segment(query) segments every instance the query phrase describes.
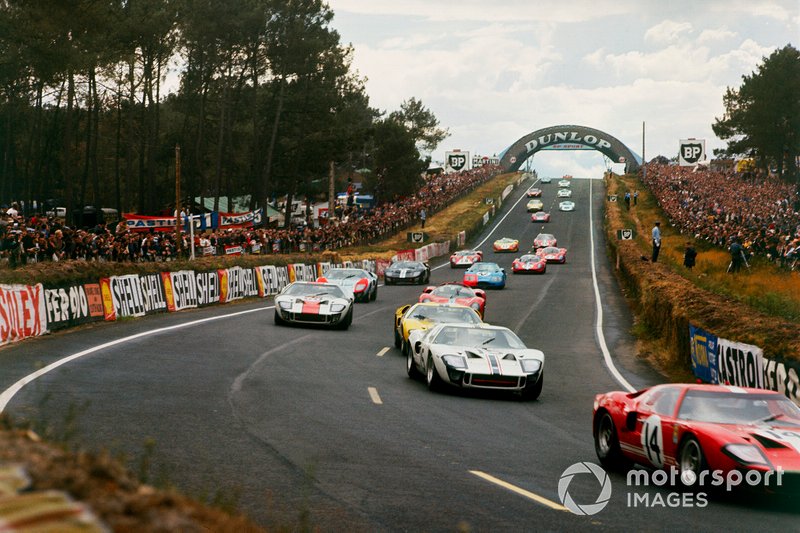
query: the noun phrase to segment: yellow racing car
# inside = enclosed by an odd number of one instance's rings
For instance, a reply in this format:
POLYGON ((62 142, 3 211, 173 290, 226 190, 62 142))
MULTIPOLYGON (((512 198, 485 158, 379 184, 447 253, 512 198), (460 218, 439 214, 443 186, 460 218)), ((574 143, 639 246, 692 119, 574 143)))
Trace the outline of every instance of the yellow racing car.
POLYGON ((402 306, 396 310, 394 322, 394 343, 396 348, 400 348, 406 356, 409 349, 408 340, 411 331, 417 329, 425 330, 438 323, 455 323, 478 324, 482 323, 480 316, 474 309, 460 304, 442 303, 432 303, 427 302, 402 306))

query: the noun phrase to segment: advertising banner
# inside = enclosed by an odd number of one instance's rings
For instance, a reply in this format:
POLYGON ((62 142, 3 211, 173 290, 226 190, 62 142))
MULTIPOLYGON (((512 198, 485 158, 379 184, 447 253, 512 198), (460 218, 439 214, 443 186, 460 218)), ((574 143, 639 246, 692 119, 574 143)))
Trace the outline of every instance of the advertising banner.
POLYGON ((197 291, 197 304, 201 307, 221 302, 220 301, 220 279, 216 271, 208 272, 195 272, 195 283, 197 291))
POLYGON ((263 297, 276 294, 289 284, 289 278, 288 269, 284 267, 270 265, 255 267, 258 286, 258 296, 263 297))
POLYGON ((220 302, 223 303, 240 299, 247 297, 253 297, 259 294, 255 271, 251 268, 244 268, 236 266, 223 270, 218 271, 220 276, 220 282, 222 289, 220 296, 220 302))
POLYGON ((692 367, 695 376, 706 383, 718 383, 717 346, 717 337, 714 335, 700 328, 690 325, 689 324, 690 346, 690 351, 692 367))
POLYGON ((375 271, 378 276, 382 278, 386 269, 388 268, 391 263, 391 261, 383 259, 379 259, 375 261, 376 265, 376 271, 375 271))
POLYGON ((164 312, 168 311, 166 295, 161 274, 149 274, 138 276, 146 314, 164 312))
POLYGON ((225 255, 242 255, 243 251, 243 250, 242 246, 225 245, 224 249, 225 255))
POLYGON ((51 289, 45 289, 45 301, 47 316, 47 330, 53 331, 103 319, 104 315, 100 288, 100 284, 79 284, 66 287, 51 289))
MULTIPOLYGON (((111 319, 142 316, 146 314, 146 310, 145 301, 138 275, 134 274, 129 275, 115 276, 108 278, 108 288, 110 295, 112 310, 115 317, 111 319)), ((109 315, 107 308, 106 315, 109 315)))
POLYGON ((165 272, 161 274, 167 296, 167 305, 170 312, 199 307, 199 299, 195 271, 183 270, 181 271, 165 272))
POLYGON ((679 141, 679 166, 694 166, 707 159, 705 149, 705 139, 683 139, 679 141))
POLYGON ((289 274, 291 282, 298 281, 302 281, 311 282, 316 281, 317 277, 316 265, 292 264, 289 267, 289 274))
POLYGON ((26 338, 47 334, 47 310, 45 300, 45 291, 41 283, 33 286, 25 285, 8 285, 2 284, 0 288, 0 345, 19 341, 26 338))
POLYGON ((263 209, 259 208, 258 210, 242 213, 226 213, 220 212, 218 215, 219 227, 224 229, 238 227, 250 227, 262 224, 263 214, 263 209))
POLYGON ((463 152, 459 150, 452 151, 445 152, 445 167, 444 171, 447 173, 458 172, 471 169, 471 163, 472 163, 469 152, 463 152))
POLYGON ((794 402, 795 404, 800 405, 800 361, 796 361, 776 359, 764 358, 764 388, 782 393, 794 402))
POLYGON ((175 231, 176 221, 176 217, 166 217, 150 216, 131 214, 124 214, 123 217, 125 219, 128 229, 132 231, 145 232, 151 229, 158 231, 175 231))
POLYGON ((733 342, 722 338, 718 338, 718 375, 719 383, 745 387, 763 388, 764 361, 763 352, 759 347, 742 343, 733 342))

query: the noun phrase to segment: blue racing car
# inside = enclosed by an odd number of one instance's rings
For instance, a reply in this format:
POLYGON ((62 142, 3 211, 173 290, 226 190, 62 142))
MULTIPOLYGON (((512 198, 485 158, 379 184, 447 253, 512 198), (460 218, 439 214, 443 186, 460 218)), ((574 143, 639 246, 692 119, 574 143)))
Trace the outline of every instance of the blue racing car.
POLYGON ((501 289, 505 287, 507 276, 505 270, 496 263, 490 262, 480 262, 474 264, 464 273, 463 284, 470 287, 489 288, 501 289))

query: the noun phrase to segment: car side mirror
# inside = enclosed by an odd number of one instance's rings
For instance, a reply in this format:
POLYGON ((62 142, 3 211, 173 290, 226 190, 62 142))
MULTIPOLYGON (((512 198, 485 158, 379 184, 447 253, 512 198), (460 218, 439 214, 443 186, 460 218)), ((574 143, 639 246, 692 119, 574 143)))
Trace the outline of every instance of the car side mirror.
POLYGON ((629 431, 634 431, 636 427, 637 422, 639 413, 635 411, 630 411, 626 416, 626 429, 629 431))

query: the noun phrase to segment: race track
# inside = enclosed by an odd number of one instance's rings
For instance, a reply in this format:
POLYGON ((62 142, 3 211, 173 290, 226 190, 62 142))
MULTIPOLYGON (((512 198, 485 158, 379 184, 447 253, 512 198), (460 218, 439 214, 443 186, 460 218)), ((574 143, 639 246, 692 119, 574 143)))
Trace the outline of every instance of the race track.
MULTIPOLYGON (((451 531, 465 525, 475 531, 528 530, 663 530, 741 531, 797 529, 798 514, 780 511, 768 503, 715 496, 706 507, 673 508, 664 506, 630 508, 624 475, 610 474, 613 491, 609 505, 595 516, 577 516, 559 507, 558 481, 565 468, 580 461, 597 462, 590 429, 594 394, 623 388, 606 366, 599 342, 591 257, 591 231, 593 227, 598 286, 603 312, 603 336, 620 375, 638 389, 664 379, 634 356, 631 317, 606 258, 602 227, 605 192, 600 181, 573 180, 575 213, 557 212, 556 183, 543 185, 545 208, 553 214, 550 224, 532 224, 522 198, 528 182, 509 196, 495 220, 479 238, 485 260, 498 262, 510 273, 506 289, 489 292, 485 320, 514 329, 526 344, 546 353, 544 392, 536 403, 501 394, 430 393, 422 382, 408 379, 403 356, 393 347, 392 322, 396 307, 416 300, 422 288, 413 286, 380 287, 377 302, 356 305, 354 324, 347 332, 273 326, 271 301, 258 301, 149 317, 26 341, 0 353, 0 391, 48 363, 112 340, 173 325, 183 325, 89 353, 26 385, 10 402, 7 410, 17 419, 41 420, 60 431, 74 423, 74 444, 124 454, 136 470, 143 454, 151 461, 150 482, 170 482, 191 496, 238 501, 240 508, 264 526, 309 524, 324 530, 451 531), (490 243, 503 236, 518 238, 525 251, 539 231, 553 233, 568 251, 566 265, 549 265, 544 276, 511 275, 512 254, 493 254, 490 243), (148 439, 155 445, 146 453, 148 439)), ((600 488, 594 477, 578 476, 568 488, 575 501, 594 503, 600 488)), ((445 267, 433 270, 432 284, 461 278, 462 272, 445 267)), ((670 489, 636 488, 638 493, 667 496, 670 489)))

